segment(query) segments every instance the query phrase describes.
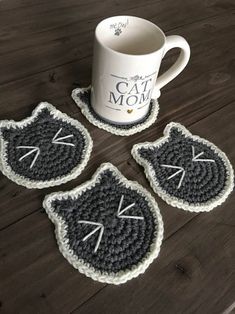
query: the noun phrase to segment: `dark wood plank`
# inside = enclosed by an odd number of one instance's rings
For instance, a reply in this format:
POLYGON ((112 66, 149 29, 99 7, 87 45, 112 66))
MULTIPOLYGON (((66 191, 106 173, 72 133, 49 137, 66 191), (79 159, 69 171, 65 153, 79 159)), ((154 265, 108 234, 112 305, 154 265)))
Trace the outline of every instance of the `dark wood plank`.
MULTIPOLYGON (((143 17, 150 18, 152 17, 148 14, 154 12, 148 8, 156 8, 152 5, 156 5, 158 10, 158 23, 167 23, 166 26, 171 29, 183 24, 187 24, 200 19, 201 20, 207 17, 217 15, 226 12, 225 8, 219 5, 220 3, 209 4, 202 1, 198 1, 196 10, 190 16, 186 13, 192 8, 195 7, 195 3, 192 2, 186 5, 180 16, 179 14, 173 19, 166 19, 164 14, 176 15, 178 7, 181 3, 171 5, 171 11, 164 9, 170 5, 167 1, 157 0, 148 0, 143 3, 141 0, 124 2, 123 0, 115 1, 103 1, 99 8, 92 10, 92 7, 99 3, 95 0, 85 1, 78 1, 74 0, 62 1, 52 1, 46 2, 42 1, 32 2, 28 5, 21 8, 17 7, 16 9, 9 12, 4 12, 4 3, 6 7, 6 1, 0 2, 0 11, 5 13, 1 17, 1 28, 0 32, 3 45, 0 48, 0 53, 7 53, 24 47, 28 47, 34 44, 42 44, 46 42, 70 36, 79 33, 90 32, 91 28, 95 26, 99 20, 106 16, 104 9, 108 11, 110 16, 114 11, 116 15, 120 9, 127 14, 128 10, 132 10, 134 15, 139 8, 145 8, 143 17)), ((7 1, 11 5, 18 1, 7 1)), ((230 1, 232 7, 233 2, 230 1)))
MULTIPOLYGON (((108 285, 82 306, 72 313, 100 313, 104 314, 113 313, 180 313, 223 313, 234 303, 235 285, 234 265, 235 261, 235 229, 234 208, 235 194, 233 193, 223 205, 209 213, 195 215, 191 221, 184 225, 175 233, 165 237, 159 259, 154 262, 143 276, 129 282, 125 286, 116 287, 108 285)), ((235 163, 235 152, 233 146, 235 131, 234 119, 235 119, 234 103, 193 125, 190 130, 212 141, 225 150, 233 164, 235 163), (226 132, 222 131, 226 124, 226 132)), ((172 214, 180 210, 171 208, 172 214)), ((185 217, 189 213, 184 213, 185 217)), ((167 230, 169 226, 165 225, 167 230)))
MULTIPOLYGON (((189 2, 166 0, 129 1, 63 0, 52 1, 6 0, 0 2, 0 104, 0 118, 21 119, 29 114, 38 101, 47 100, 55 104, 58 108, 80 120, 89 129, 95 144, 92 156, 85 171, 75 180, 58 188, 33 191, 18 186, 1 175, 0 182, 0 232, 0 313, 7 313, 80 313, 88 312, 105 313, 115 312, 132 313, 219 313, 232 307, 235 281, 232 275, 234 237, 232 211, 233 198, 210 214, 197 216, 170 207, 156 197, 162 212, 165 224, 165 240, 161 256, 145 275, 121 288, 107 287, 82 276, 66 262, 58 251, 53 232, 53 228, 45 214, 40 210, 43 195, 55 190, 67 190, 89 179, 99 164, 104 161, 112 161, 129 179, 137 180, 149 190, 149 185, 143 174, 143 170, 131 159, 130 150, 134 143, 159 137, 166 123, 172 120, 181 122, 200 135, 205 136, 227 152, 234 162, 233 138, 229 135, 234 135, 234 49, 234 4, 232 0, 194 0, 189 2), (107 16, 121 13, 142 16, 158 24, 169 34, 181 34, 187 38, 192 48, 192 58, 184 73, 165 88, 160 99, 161 111, 157 124, 140 134, 127 138, 116 137, 94 127, 87 122, 69 97, 74 82, 86 85, 90 83, 93 30, 98 21, 107 16), (217 246, 223 247, 217 255, 217 246), (109 304, 115 298, 118 303, 109 304), (106 307, 101 303, 108 300, 106 307)), ((162 71, 175 60, 176 52, 172 52, 164 59, 162 71)))
MULTIPOLYGON (((110 161, 114 164, 118 166, 119 164, 124 162, 127 166, 134 167, 134 169, 138 171, 138 181, 144 178, 138 167, 132 159, 130 153, 131 148, 134 143, 148 139, 153 140, 157 137, 161 136, 166 119, 162 119, 157 125, 146 131, 141 135, 136 135, 130 140, 123 138, 116 137, 115 141, 113 140, 115 137, 104 131, 98 130, 94 127, 90 127, 90 132, 94 142, 94 151, 88 164, 85 171, 76 179, 64 185, 62 185, 60 189, 64 190, 68 190, 72 188, 86 180, 88 180, 99 164, 106 161, 110 161)), ((44 195, 54 191, 58 190, 58 187, 40 190, 29 190, 23 187, 19 186, 12 182, 2 175, 0 175, 0 196, 2 200, 0 204, 0 229, 3 229, 27 215, 40 209, 43 196, 44 195), (25 204, 25 199, 27 199, 27 204, 25 204)), ((175 115, 176 120, 187 126, 191 124, 191 117, 189 119, 186 114, 182 118, 175 115)), ((194 113, 194 122, 198 116, 194 113)), ((88 121, 82 121, 87 127, 88 121)), ((199 115, 198 120, 202 117, 199 115)))
MULTIPOLYGON (((23 9, 30 8, 32 11, 35 10, 43 6, 49 5, 47 0, 39 0, 35 2, 36 1, 28 0, 13 0, 9 1, 1 1, 0 6, 0 8, 1 12, 15 10, 20 11, 18 10, 23 9)), ((73 6, 79 2, 75 0, 69 0, 65 2, 64 0, 57 0, 55 4, 56 4, 56 8, 64 8, 68 7, 73 6)), ((97 0, 80 0, 79 3, 80 5, 85 4, 91 4, 89 5, 96 3, 97 0)))
MULTIPOLYGON (((1 249, 0 286, 3 308, 13 313, 20 307, 23 313, 27 313, 27 306, 34 305, 35 311, 41 308, 42 298, 46 300, 55 313, 67 313, 78 307, 77 313, 93 313, 110 313, 109 309, 117 314, 120 308, 125 314, 125 308, 127 313, 136 313, 141 308, 139 302, 143 302, 144 306, 148 305, 147 297, 154 309, 163 306, 166 300, 160 298, 159 291, 168 287, 172 279, 175 286, 180 285, 180 292, 189 287, 193 292, 197 281, 188 282, 184 275, 180 276, 180 271, 174 267, 174 263, 186 264, 190 271, 197 273, 197 265, 191 265, 190 261, 194 262, 195 257, 184 259, 187 250, 199 249, 197 245, 203 242, 201 237, 197 238, 200 233, 207 238, 211 234, 207 249, 215 250, 212 241, 215 237, 221 238, 219 244, 226 245, 223 241, 232 236, 229 227, 224 235, 224 229, 220 229, 219 234, 213 233, 216 229, 213 222, 223 218, 224 224, 229 223, 233 210, 231 205, 234 200, 233 198, 210 214, 203 214, 198 223, 192 221, 189 226, 184 229, 184 225, 197 215, 170 207, 156 196, 158 202, 162 212, 165 228, 165 239, 173 239, 178 234, 177 230, 186 230, 185 236, 180 233, 179 239, 164 242, 160 258, 150 268, 144 275, 119 288, 109 286, 105 288, 87 303, 83 303, 105 286, 86 278, 71 267, 58 251, 53 232, 53 227, 44 213, 38 212, 32 214, 0 232, 1 249), (123 299, 123 304, 116 308, 112 305, 113 299, 110 295, 115 295, 118 300, 123 299), (165 281, 164 276, 169 269, 165 265, 173 265, 172 275, 165 281), (135 290, 139 300, 135 307, 129 298, 134 298, 135 290), (193 247, 189 246, 190 240, 194 243, 193 247), (27 295, 27 305, 24 303, 27 295), (133 293, 128 294, 127 291, 133 291, 133 293), (108 307, 102 304, 106 302, 108 307), (18 233, 20 237, 15 238, 18 233), (143 298, 139 297, 143 293, 143 298)), ((190 130, 212 141, 227 153, 232 162, 235 161, 235 152, 232 145, 235 132, 234 120, 235 114, 232 104, 191 126, 190 130), (220 132, 224 125, 228 126, 226 132, 220 132)), ((138 166, 128 161, 120 164, 119 168, 129 179, 136 180, 149 189, 149 186, 141 171, 137 172, 138 166)), ((203 273, 203 285, 210 285, 213 273, 207 278, 207 267, 211 267, 210 261, 204 260, 203 251, 207 254, 203 247, 200 251, 201 268, 206 269, 203 273)), ((224 264, 227 270, 225 278, 218 273, 220 280, 226 280, 228 288, 232 282, 230 265, 224 264)), ((216 262, 223 263, 221 258, 223 252, 214 258, 216 262)), ((188 292, 188 304, 194 296, 188 292)), ((229 293, 228 301, 231 301, 231 294, 229 293)), ((183 303, 176 306, 180 306, 184 309, 183 303)), ((165 292, 167 298, 172 297, 165 292)), ((178 296, 177 288, 174 293, 178 296)), ((181 302, 179 297, 177 304, 181 302)), ((173 287, 168 288, 174 291, 173 287)))
POLYGON ((5 74, 0 76, 0 83, 3 84, 26 76, 31 75, 43 70, 47 70, 62 64, 77 60, 92 54, 93 30, 98 21, 105 17, 107 13, 111 14, 126 14, 142 16, 156 22, 166 30, 174 28, 198 20, 221 13, 226 13, 225 9, 217 4, 209 5, 202 0, 198 1, 194 0, 186 3, 182 0, 173 3, 169 0, 159 2, 151 1, 146 3, 133 1, 127 1, 122 0, 118 2, 105 0, 95 6, 96 10, 91 10, 91 5, 87 4, 87 8, 83 3, 79 9, 79 5, 65 8, 56 9, 56 1, 49 2, 44 7, 43 5, 34 10, 29 9, 16 10, 7 14, 3 14, 1 19, 3 47, 7 47, 7 51, 1 55, 1 71, 5 74), (69 29, 66 30, 64 23, 68 23, 69 19, 69 29), (62 21, 61 30, 58 26, 58 21, 62 21), (180 5, 182 9, 181 14, 177 14, 180 5), (157 15, 152 13, 158 11, 157 15), (190 10, 191 14, 187 14, 190 10), (174 15, 174 19, 170 18, 174 15), (26 31, 23 27, 27 27, 26 31), (49 31, 45 30, 49 27, 49 31))
POLYGON ((12 226, 0 233, 1 253, 1 265, 0 269, 1 279, 1 299, 2 309, 9 313, 18 313, 18 308, 23 313, 42 313, 42 305, 53 304, 50 311, 46 311, 43 313, 68 313, 76 303, 83 302, 99 289, 103 285, 88 280, 83 276, 74 270, 64 259, 57 249, 55 242, 53 229, 46 215, 39 212, 37 212, 12 226), (6 246, 8 242, 8 249, 6 246), (16 237, 17 234, 21 235, 16 237))
POLYGON ((234 228, 235 224, 234 216, 232 210, 235 199, 234 195, 219 211, 219 209, 214 213, 210 213, 206 215, 200 215, 184 226, 178 232, 163 243, 161 254, 158 260, 150 268, 145 275, 138 279, 132 281, 121 287, 107 286, 103 289, 91 299, 72 313, 87 314, 96 312, 97 314, 120 313, 137 314, 146 313, 152 314, 159 313, 199 313, 217 314, 224 313, 231 313, 226 311, 234 303, 235 283, 234 269, 235 257, 234 259, 235 252, 234 248, 235 234, 234 228))
MULTIPOLYGON (((75 111, 73 115, 83 123, 89 130, 94 140, 94 149, 86 170, 79 178, 61 188, 68 189, 76 185, 89 178, 89 175, 93 172, 100 162, 111 161, 116 164, 131 158, 130 153, 131 148, 134 143, 147 140, 152 140, 160 135, 165 124, 172 120, 181 122, 187 126, 196 121, 197 121, 222 107, 233 99, 233 82, 232 78, 233 72, 233 68, 228 60, 228 64, 223 68, 216 71, 206 72, 191 80, 187 79, 185 84, 171 89, 162 94, 161 109, 157 124, 141 133, 128 138, 123 138, 114 136, 104 131, 100 130, 88 123, 77 109, 75 105, 71 99, 67 97, 57 98, 56 91, 50 98, 56 100, 57 107, 70 115, 70 111, 75 111), (228 78, 215 80, 215 73, 228 78), (180 89, 184 89, 185 93, 180 93, 180 89)), ((52 190, 32 191, 19 186, 0 175, 0 197, 3 200, 0 205, 0 229, 10 224, 24 216, 40 208, 41 200, 41 195, 47 193, 52 190), (28 200, 28 206, 19 206, 27 196, 28 200), (14 202, 10 201, 13 197, 14 202)), ((19 110, 15 110, 14 115, 22 117, 28 115, 28 107, 32 110, 35 104, 33 104, 19 110)), ((187 77, 191 75, 190 72, 185 74, 187 77)), ((18 108, 16 103, 13 108, 18 108)), ((53 105, 56 102, 52 101, 53 105)))
MULTIPOLYGON (((47 302, 50 306, 53 313, 68 313, 80 305, 105 286, 104 284, 97 283, 87 278, 72 268, 59 252, 54 236, 53 227, 48 218, 44 212, 37 211, 13 224, 0 232, 0 266, 0 274, 1 280, 0 285, 2 308, 9 313, 17 312, 17 308, 21 308, 22 313, 29 313, 28 308, 34 307, 35 312, 40 311, 42 302, 47 302), (16 233, 21 235, 19 237, 15 238, 16 233), (25 302, 27 297, 27 305, 25 302)), ((173 215, 169 215, 171 208, 160 200, 159 204, 165 211, 164 217, 165 225, 168 225, 165 235, 169 236, 192 218, 191 214, 185 216, 180 212, 176 211, 173 215)), ((136 172, 128 163, 124 162, 117 167, 130 179, 136 180, 136 172)), ((148 189, 148 184, 145 178, 138 175, 138 181, 148 189)))
MULTIPOLYGON (((176 100, 184 96, 188 99, 189 93, 194 97, 194 89, 198 87, 196 94, 200 97, 204 96, 205 91, 213 93, 217 91, 219 87, 227 88, 231 87, 234 68, 234 61, 233 46, 233 42, 228 50, 227 43, 232 35, 234 34, 230 32, 230 14, 208 19, 206 28, 205 21, 196 22, 191 24, 186 28, 184 27, 177 29, 177 33, 185 36, 189 41, 191 46, 192 52, 190 63, 184 72, 175 80, 163 89, 160 101, 164 103, 163 97, 168 89, 172 93, 177 92, 177 96, 171 95, 172 99, 165 99, 171 104, 173 99, 176 100), (184 93, 179 92, 176 88, 184 89, 184 93), (205 38, 199 46, 200 37, 205 38), (192 87, 187 84, 193 83, 192 87), (223 54, 223 58, 219 57, 223 54), (183 86, 186 82, 187 85, 183 86)), ((91 54, 90 56, 67 65, 62 66, 33 75, 29 77, 6 84, 0 85, 0 102, 3 103, 0 113, 0 118, 8 118, 19 119, 24 117, 26 113, 30 111, 33 103, 43 100, 47 100, 59 104, 64 101, 63 97, 70 95, 71 90, 75 81, 87 86, 90 82, 91 66, 91 54)), ((174 55, 164 59, 162 71, 173 63, 174 55)), ((231 96, 226 90, 225 97, 231 96)), ((172 30, 169 34, 175 33, 172 30)), ((229 102, 226 98, 224 102, 229 102)))

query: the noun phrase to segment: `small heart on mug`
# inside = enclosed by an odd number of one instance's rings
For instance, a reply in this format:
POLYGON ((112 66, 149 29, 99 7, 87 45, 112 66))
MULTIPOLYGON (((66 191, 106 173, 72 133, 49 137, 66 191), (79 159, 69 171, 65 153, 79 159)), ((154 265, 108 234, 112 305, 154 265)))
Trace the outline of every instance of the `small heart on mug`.
POLYGON ((129 114, 133 112, 133 109, 128 109, 127 111, 129 114))

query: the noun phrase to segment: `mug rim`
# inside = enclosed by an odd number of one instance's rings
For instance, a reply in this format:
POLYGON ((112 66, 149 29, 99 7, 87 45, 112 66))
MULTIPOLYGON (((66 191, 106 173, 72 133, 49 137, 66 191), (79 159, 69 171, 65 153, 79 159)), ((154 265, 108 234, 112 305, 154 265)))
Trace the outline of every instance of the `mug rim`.
POLYGON ((110 52, 114 53, 118 55, 129 56, 133 57, 148 56, 154 54, 159 51, 163 48, 166 42, 166 37, 164 33, 161 28, 152 22, 146 19, 139 17, 131 15, 117 15, 115 16, 111 16, 100 21, 97 25, 95 29, 95 37, 97 41, 102 47, 110 52), (141 21, 151 25, 152 26, 162 35, 163 41, 163 42, 159 48, 153 51, 148 53, 138 54, 131 54, 120 52, 105 45, 98 34, 98 29, 101 25, 102 24, 108 20, 114 19, 115 18, 133 18, 137 20, 141 20, 141 21))

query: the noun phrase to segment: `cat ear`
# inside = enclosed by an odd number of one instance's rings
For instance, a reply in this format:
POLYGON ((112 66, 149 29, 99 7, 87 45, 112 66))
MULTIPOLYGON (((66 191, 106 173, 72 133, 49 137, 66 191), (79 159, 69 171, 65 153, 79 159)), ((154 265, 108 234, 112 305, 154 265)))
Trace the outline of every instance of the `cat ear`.
POLYGON ((112 186, 116 184, 117 183, 117 179, 115 175, 115 170, 111 168, 112 169, 105 169, 105 170, 101 172, 101 180, 103 185, 106 186, 112 186))
POLYGON ((191 134, 184 126, 179 123, 176 123, 172 122, 167 125, 164 131, 164 134, 171 138, 171 139, 175 139, 185 137, 183 138, 190 136, 191 134))
POLYGON ((13 120, 6 120, 0 121, 0 130, 5 141, 8 141, 14 137, 18 134, 21 133, 24 128, 25 127, 29 124, 34 124, 35 122, 42 121, 50 121, 52 118, 50 107, 45 103, 42 103, 35 109, 33 113, 30 117, 18 122, 13 120))
POLYGON ((43 108, 38 108, 40 109, 36 111, 34 115, 35 116, 35 120, 40 121, 49 120, 47 119, 51 120, 52 116, 51 113, 50 108, 46 107, 41 107, 43 108))

